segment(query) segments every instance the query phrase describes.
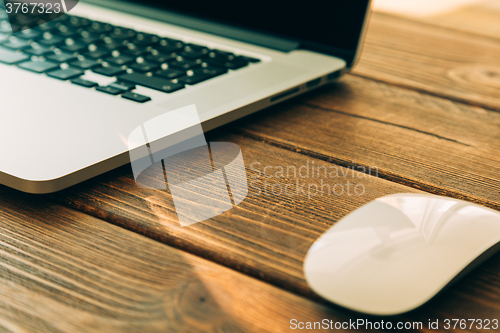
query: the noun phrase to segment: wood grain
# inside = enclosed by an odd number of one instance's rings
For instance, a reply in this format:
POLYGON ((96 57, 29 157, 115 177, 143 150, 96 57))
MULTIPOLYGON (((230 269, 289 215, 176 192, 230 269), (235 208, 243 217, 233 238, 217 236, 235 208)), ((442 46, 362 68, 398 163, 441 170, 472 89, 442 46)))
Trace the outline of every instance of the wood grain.
POLYGON ((378 166, 380 177, 429 192, 469 200, 500 210, 500 113, 465 105, 447 100, 349 75, 340 83, 303 98, 300 105, 291 103, 279 107, 273 112, 263 113, 240 125, 241 133, 277 146, 345 166, 353 165, 378 166), (314 135, 303 135, 310 132, 314 128, 314 135))
MULTIPOLYGON (((46 196, 26 195, 0 186, 0 332, 147 332, 292 332, 290 321, 295 318, 299 322, 321 322, 325 319, 333 323, 359 319, 390 322, 395 326, 397 322, 438 320, 442 323, 444 318, 475 316, 492 317, 498 315, 499 291, 491 286, 497 282, 500 268, 500 257, 496 256, 451 289, 436 298, 428 305, 407 315, 388 318, 371 317, 342 309, 335 306, 316 303, 200 258, 169 247, 92 217, 45 200, 46 196)), ((361 328, 360 332, 371 331, 361 328)))
POLYGON ((373 13, 367 35, 361 59, 353 73, 376 80, 444 97, 465 103, 499 111, 500 106, 500 44, 497 39, 444 28, 391 15, 379 13, 373 13))
MULTIPOLYGON (((314 163, 318 166, 338 167, 329 163, 239 136, 224 136, 220 140, 236 143, 241 148, 247 170, 249 192, 244 202, 231 210, 208 221, 185 227, 180 227, 169 191, 144 189, 136 185, 128 167, 123 168, 112 177, 103 176, 52 196, 58 202, 171 245, 304 295, 313 296, 304 279, 302 269, 303 259, 309 247, 324 231, 346 214, 377 197, 387 194, 418 191, 374 177, 339 167, 339 177, 303 178, 290 172, 289 177, 273 177, 280 166, 286 168, 290 166, 298 170, 314 163), (321 186, 322 181, 329 184, 331 189, 336 184, 346 185, 347 181, 363 185, 365 190, 363 195, 332 194, 328 195, 326 186, 323 193, 308 198, 307 191, 308 184, 321 186), (289 195, 277 195, 288 184, 289 195), (272 178, 264 176, 264 167, 272 167, 266 171, 272 178), (342 171, 348 173, 344 179, 342 171), (297 180, 300 188, 297 194, 297 180)), ((152 168, 148 176, 150 185, 164 182, 162 169, 152 168)), ((193 170, 180 161, 181 169, 193 170)), ((340 194, 340 186, 336 192, 340 194)))
POLYGON ((325 318, 332 320, 345 320, 345 315, 335 309, 318 304, 208 261, 183 252, 76 211, 52 203, 39 196, 26 195, 0 186, 0 331, 9 332, 289 332, 290 319, 319 321, 325 318))
MULTIPOLYGON (((496 0, 483 0, 450 10, 430 15, 416 15, 410 11, 406 11, 403 13, 393 10, 392 13, 401 16, 414 20, 454 30, 458 31, 467 32, 479 35, 486 36, 500 40, 500 2, 496 0)), ((391 12, 389 8, 387 8, 391 12)))
MULTIPOLYGON (((377 197, 390 193, 418 191, 375 177, 365 177, 360 173, 349 171, 350 175, 341 179, 315 179, 311 177, 299 180, 313 184, 321 184, 321 180, 332 185, 349 180, 365 186, 365 193, 359 196, 339 195, 318 195, 310 199, 303 195, 285 196, 271 195, 256 195, 259 191, 251 187, 248 197, 237 207, 215 218, 186 227, 179 227, 170 194, 166 191, 142 189, 135 185, 129 169, 125 167, 51 197, 52 199, 108 221, 185 250, 313 299, 318 299, 305 282, 302 270, 303 259, 309 247, 318 236, 347 213, 377 197)), ((422 308, 407 315, 395 317, 394 320, 416 320, 441 319, 464 315, 463 304, 477 303, 477 315, 498 310, 496 306, 480 303, 480 298, 486 295, 495 302, 500 299, 500 291, 495 288, 495 282, 500 276, 500 257, 496 256, 489 263, 460 283, 422 308)), ((304 166, 314 161, 316 166, 335 166, 329 163, 242 137, 224 135, 221 139, 236 143, 241 147, 247 168, 249 182, 255 180, 268 181, 269 185, 294 183, 296 178, 267 178, 260 174, 265 166, 304 166)), ((338 310, 347 318, 365 318, 360 315, 343 310, 338 310)), ((151 170, 150 182, 162 181, 158 171, 151 170)))

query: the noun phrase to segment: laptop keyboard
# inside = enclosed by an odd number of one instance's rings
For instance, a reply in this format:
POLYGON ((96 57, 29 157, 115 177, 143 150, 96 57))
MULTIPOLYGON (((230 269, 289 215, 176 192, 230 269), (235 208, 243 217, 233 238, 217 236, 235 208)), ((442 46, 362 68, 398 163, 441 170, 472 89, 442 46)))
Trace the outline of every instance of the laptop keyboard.
POLYGON ((172 93, 188 86, 197 84, 218 76, 247 66, 261 60, 172 39, 71 15, 65 15, 37 27, 12 34, 8 18, 4 11, 0 10, 0 62, 64 81, 70 81, 74 84, 108 94, 115 95, 140 103, 150 101, 149 97, 132 92, 138 85, 166 93, 172 93), (96 83, 82 78, 86 70, 108 77, 116 78, 115 82, 107 86, 100 86, 96 83))

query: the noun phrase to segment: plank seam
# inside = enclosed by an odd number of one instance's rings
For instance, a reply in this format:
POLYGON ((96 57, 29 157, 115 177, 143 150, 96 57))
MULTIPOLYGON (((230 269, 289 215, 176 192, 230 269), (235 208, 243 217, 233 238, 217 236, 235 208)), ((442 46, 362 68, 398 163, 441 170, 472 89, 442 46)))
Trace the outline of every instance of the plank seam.
MULTIPOLYGON (((426 192, 432 194, 450 197, 462 200, 473 202, 496 210, 500 210, 500 204, 482 200, 472 196, 440 188, 434 185, 415 180, 405 178, 393 173, 379 169, 378 172, 378 177, 382 179, 408 187, 426 192)), ((298 147, 263 136, 251 131, 239 128, 239 131, 241 135, 259 142, 263 142, 270 145, 306 156, 347 168, 355 166, 352 161, 350 162, 346 160, 326 155, 302 148, 298 147)), ((369 166, 357 163, 357 166, 364 166, 365 170, 368 170, 369 166)))
POLYGON ((451 101, 465 105, 474 107, 478 107, 483 109, 487 111, 496 112, 500 112, 500 109, 495 109, 488 106, 486 104, 478 103, 465 99, 459 98, 450 94, 449 95, 437 93, 432 92, 432 91, 402 83, 385 81, 385 80, 376 78, 371 76, 361 74, 354 72, 350 72, 349 74, 357 77, 392 86, 402 88, 406 90, 416 92, 430 96, 451 101))
POLYGON ((379 123, 397 127, 424 134, 448 141, 460 144, 465 146, 472 147, 471 145, 452 139, 445 137, 432 133, 420 130, 410 127, 380 120, 363 116, 336 110, 323 107, 308 103, 302 103, 302 105, 312 108, 324 111, 331 112, 353 117, 367 120, 379 123))
POLYGON ((462 30, 458 30, 454 28, 443 26, 437 25, 430 22, 422 21, 412 17, 394 14, 378 11, 374 11, 374 14, 377 15, 389 17, 399 20, 409 21, 414 24, 423 25, 434 28, 444 30, 455 33, 463 34, 467 35, 472 38, 483 38, 491 41, 498 42, 500 41, 500 38, 497 38, 468 31, 462 30))

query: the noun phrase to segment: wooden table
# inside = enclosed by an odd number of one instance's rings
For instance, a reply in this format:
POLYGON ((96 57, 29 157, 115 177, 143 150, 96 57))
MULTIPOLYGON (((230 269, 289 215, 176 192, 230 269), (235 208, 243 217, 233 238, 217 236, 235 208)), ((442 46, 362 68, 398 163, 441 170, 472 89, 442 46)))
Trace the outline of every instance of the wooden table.
MULTIPOLYGON (((360 167, 378 169, 378 177, 350 171, 345 178, 307 178, 304 182, 317 185, 352 182, 364 194, 322 195, 266 195, 251 186, 249 196, 236 208, 208 221, 180 228, 170 194, 165 191, 142 189, 136 186, 128 165, 59 193, 45 196, 25 194, 0 186, 0 332, 279 332, 292 331, 290 321, 311 322, 327 319, 334 322, 362 319, 377 321, 381 319, 351 312, 322 300, 306 284, 302 269, 304 256, 315 239, 346 214, 382 195, 405 192, 437 194, 468 200, 500 211, 500 36, 497 19, 500 13, 478 7, 444 16, 419 20, 378 13, 373 14, 361 61, 354 71, 338 83, 264 111, 208 134, 209 141, 232 141, 241 147, 250 182, 259 180, 277 188, 296 181, 298 177, 266 178, 261 174, 265 166, 315 166, 336 167, 341 172, 360 167)), ((439 320, 442 331, 445 319, 500 319, 500 258, 499 253, 462 280, 419 309, 397 317, 381 318, 386 322, 423 322, 422 331, 429 331, 427 322, 439 320)))

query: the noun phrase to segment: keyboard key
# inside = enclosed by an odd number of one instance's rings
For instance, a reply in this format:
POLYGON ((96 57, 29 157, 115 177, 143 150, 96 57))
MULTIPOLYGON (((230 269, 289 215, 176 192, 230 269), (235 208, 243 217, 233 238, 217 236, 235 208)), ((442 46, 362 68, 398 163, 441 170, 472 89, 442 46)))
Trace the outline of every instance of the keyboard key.
MULTIPOLYGON (((1 33, 5 33, 9 34, 12 33, 12 30, 10 25, 8 21, 1 21, 0 24, 0 31, 1 33)), ((1 9, 0 11, 1 13, 1 9)))
POLYGON ((184 48, 180 54, 181 56, 192 59, 196 59, 201 58, 207 56, 209 52, 208 48, 193 44, 189 44, 184 47, 184 48))
POLYGON ((97 86, 98 84, 94 82, 88 80, 80 79, 82 78, 79 78, 71 80, 72 83, 88 88, 91 88, 97 86))
POLYGON ((29 56, 22 54, 16 52, 12 50, 0 47, 0 62, 3 63, 11 65, 14 64, 25 61, 29 59, 29 56))
POLYGON ((108 86, 119 89, 126 91, 132 90, 136 88, 137 87, 133 84, 124 82, 117 82, 119 81, 112 83, 108 86))
POLYGON ((105 23, 95 21, 93 22, 92 22, 90 26, 86 28, 91 32, 94 33, 104 34, 102 33, 108 33, 112 31, 114 27, 112 25, 105 23))
POLYGON ((4 33, 0 33, 0 44, 5 41, 7 41, 7 39, 11 36, 8 34, 4 33))
POLYGON ((127 93, 122 94, 122 97, 136 102, 143 103, 151 100, 151 98, 146 96, 131 92, 127 92, 127 93))
POLYGON ((27 29, 13 35, 16 37, 22 39, 28 40, 32 40, 41 36, 42 34, 42 32, 38 30, 32 29, 27 29))
POLYGON ((50 22, 43 23, 39 25, 35 28, 34 29, 44 32, 48 32, 54 30, 55 30, 57 22, 52 21, 48 21, 50 22))
POLYGON ((233 54, 233 53, 216 50, 212 50, 207 54, 208 59, 220 62, 230 61, 234 61, 236 59, 236 55, 233 54))
POLYGON ((49 47, 38 45, 40 44, 32 43, 31 46, 25 49, 23 49, 23 52, 32 55, 37 56, 41 56, 51 54, 53 54, 53 52, 49 47))
POLYGON ((85 57, 90 59, 94 59, 96 60, 101 59, 108 56, 110 53, 110 51, 105 51, 98 50, 94 51, 80 51, 79 53, 85 57))
POLYGON ((239 56, 248 62, 252 63, 256 63, 260 62, 260 59, 244 56, 239 56))
POLYGON ((224 69, 215 68, 211 67, 212 68, 205 68, 192 70, 188 71, 188 75, 181 78, 179 78, 179 82, 190 85, 193 85, 206 80, 225 73, 228 71, 224 69))
POLYGON ((78 31, 75 28, 68 25, 67 25, 62 24, 57 26, 57 29, 55 29, 51 32, 54 34, 61 37, 66 38, 72 37, 76 35, 77 35, 78 31))
POLYGON ((129 56, 123 55, 117 55, 119 56, 108 57, 103 60, 115 66, 120 66, 125 65, 135 60, 134 59, 134 58, 129 56))
POLYGON ((138 85, 168 93, 170 93, 178 90, 184 88, 184 85, 179 83, 174 83, 168 80, 163 79, 156 77, 150 77, 142 74, 136 73, 130 73, 132 74, 127 74, 119 76, 117 80, 133 83, 138 85))
POLYGON ((184 47, 184 43, 181 42, 181 41, 165 38, 161 40, 160 40, 159 44, 154 48, 156 48, 160 51, 166 53, 174 52, 175 51, 180 50, 184 47))
POLYGON ((136 35, 136 32, 134 30, 126 28, 119 27, 115 27, 113 31, 110 36, 111 38, 120 40, 124 40, 132 38, 136 35))
POLYGON ((76 57, 73 55, 65 53, 61 53, 59 54, 55 54, 47 56, 46 58, 52 61, 60 63, 64 63, 76 60, 76 57))
POLYGON ((235 70, 244 67, 248 65, 247 61, 238 60, 232 61, 228 61, 222 62, 216 61, 209 59, 203 59, 208 63, 209 63, 214 66, 223 67, 227 68, 228 69, 235 70))
POLYGON ((61 69, 47 73, 48 76, 56 78, 62 80, 68 80, 80 76, 84 74, 84 72, 80 70, 69 68, 65 68, 67 69, 61 69))
POLYGON ((19 67, 30 71, 38 73, 42 73, 53 70, 59 68, 59 64, 54 63, 46 61, 28 61, 30 62, 25 62, 19 65, 19 67))
POLYGON ((78 52, 87 58, 97 59, 101 59, 110 55, 111 55, 111 50, 108 49, 103 47, 100 47, 95 44, 89 44, 86 50, 82 50, 78 52))
POLYGON ((101 41, 96 42, 97 45, 104 48, 109 50, 112 51, 120 49, 126 45, 127 41, 117 40, 113 39, 110 37, 106 37, 101 41))
POLYGON ((76 41, 75 40, 71 38, 67 38, 64 43, 64 45, 59 46, 60 49, 71 52, 78 52, 88 47, 83 43, 76 41))
POLYGON ((110 77, 112 77, 125 73, 125 70, 121 68, 112 66, 107 66, 109 67, 104 67, 94 68, 93 71, 94 72, 98 74, 104 75, 110 77))
POLYGON ((145 59, 162 64, 173 60, 177 58, 179 56, 175 53, 165 54, 160 53, 157 51, 158 52, 154 52, 149 55, 145 56, 145 59))
POLYGON ((201 59, 193 60, 188 60, 181 58, 183 57, 178 57, 176 61, 169 62, 169 67, 171 67, 183 70, 187 70, 192 69, 201 65, 202 61, 201 59))
POLYGON ((187 72, 183 71, 181 71, 173 69, 168 69, 164 70, 159 70, 154 74, 168 79, 173 79, 183 75, 187 72))
POLYGON ((150 72, 156 70, 160 68, 160 65, 156 63, 144 62, 140 63, 135 63, 128 66, 130 68, 134 70, 134 71, 143 72, 150 72))
POLYGON ((96 88, 96 90, 107 93, 113 95, 117 95, 121 93, 126 92, 124 90, 108 86, 104 87, 100 86, 96 88))
POLYGON ((2 45, 3 46, 12 49, 16 50, 24 48, 29 46, 29 44, 27 41, 14 37, 10 37, 8 40, 3 42, 2 45))
POLYGON ((85 60, 81 60, 70 62, 69 65, 75 67, 86 70, 95 68, 102 65, 96 61, 92 60, 84 59, 85 60))
POLYGON ((136 57, 138 57, 148 52, 148 47, 140 45, 129 43, 122 49, 121 50, 122 53, 130 55, 136 57))
POLYGON ((234 70, 244 67, 248 65, 248 61, 243 57, 236 56, 231 53, 214 50, 212 50, 204 61, 219 67, 223 67, 234 70))
MULTIPOLYGON (((203 63, 202 66, 202 72, 205 74, 215 75, 219 75, 227 73, 228 71, 227 69, 218 67, 210 66, 209 64, 205 63, 203 63)), ((198 69, 196 69, 192 72, 201 71, 198 69)))
POLYGON ((142 45, 152 45, 157 43, 160 41, 160 37, 155 35, 144 33, 138 33, 135 37, 131 42, 135 44, 142 45))
POLYGON ((36 41, 39 43, 48 46, 56 46, 64 43, 64 38, 56 36, 55 36, 49 32, 45 32, 44 34, 43 32, 43 38, 36 41))
POLYGON ((78 33, 78 34, 74 36, 74 39, 76 39, 86 44, 93 44, 101 40, 101 36, 100 34, 92 33, 87 30, 83 30, 78 33))
POLYGON ((75 16, 72 16, 68 19, 66 23, 70 25, 75 28, 80 28, 89 26, 91 23, 91 21, 89 19, 75 16))

